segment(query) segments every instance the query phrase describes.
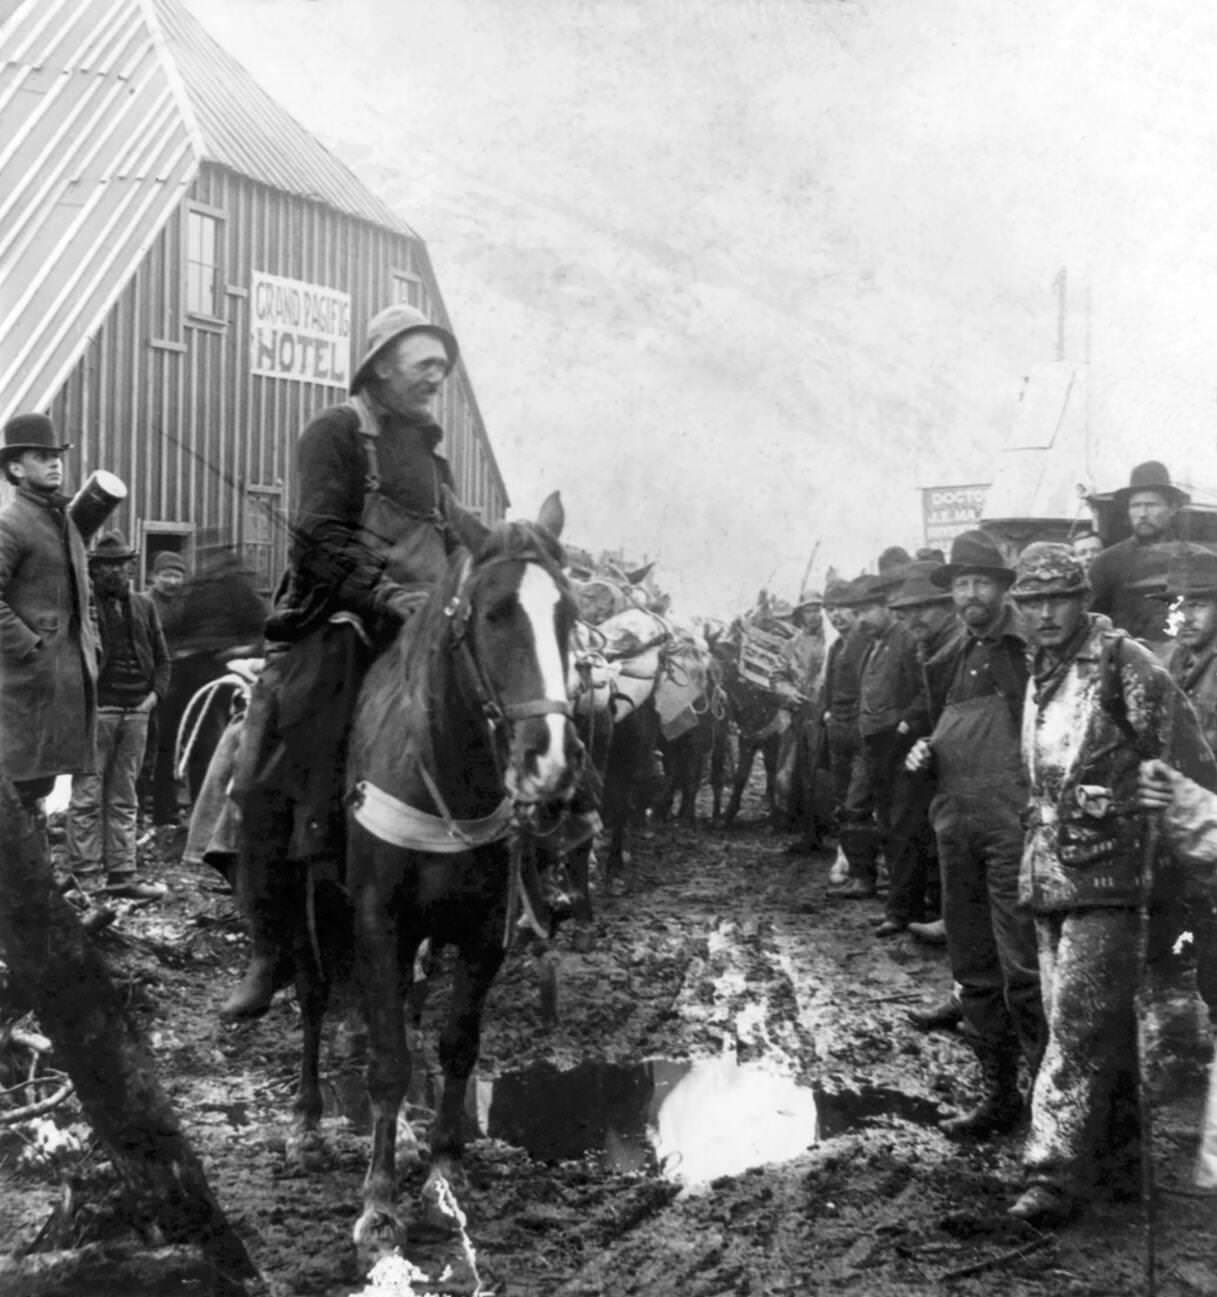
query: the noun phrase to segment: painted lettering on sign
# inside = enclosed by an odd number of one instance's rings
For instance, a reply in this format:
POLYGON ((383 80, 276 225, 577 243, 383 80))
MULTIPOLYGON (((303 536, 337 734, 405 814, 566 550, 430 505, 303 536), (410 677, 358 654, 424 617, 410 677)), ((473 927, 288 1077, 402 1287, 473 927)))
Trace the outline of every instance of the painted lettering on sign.
POLYGON ((254 271, 251 284, 250 362, 253 375, 346 388, 349 382, 351 359, 351 306, 350 295, 335 289, 254 271))
POLYGON ((922 488, 925 543, 929 546, 942 547, 966 530, 976 527, 982 516, 989 484, 962 485, 922 488))

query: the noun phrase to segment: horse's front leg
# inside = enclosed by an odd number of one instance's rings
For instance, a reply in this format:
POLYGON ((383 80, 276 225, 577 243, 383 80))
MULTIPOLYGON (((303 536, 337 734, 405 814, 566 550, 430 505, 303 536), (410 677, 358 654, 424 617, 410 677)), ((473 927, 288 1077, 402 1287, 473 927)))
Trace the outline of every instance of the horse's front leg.
POLYGON ((319 1079, 319 1058, 324 1020, 329 998, 329 986, 311 951, 298 951, 296 962, 296 990, 302 1018, 302 1040, 298 1092, 293 1108, 292 1128, 287 1141, 287 1161, 303 1170, 316 1169, 324 1162, 326 1150, 320 1131, 323 1104, 319 1079))
POLYGON ((463 1127, 467 1085, 479 1057, 482 1015, 489 990, 504 958, 501 937, 501 922, 485 924, 477 935, 458 945, 449 1016, 439 1039, 439 1056, 442 1072, 442 1087, 438 1111, 431 1130, 431 1167, 423 1192, 429 1223, 452 1226, 454 1217, 446 1201, 459 1177, 464 1143, 463 1127))
POLYGON ((396 1185, 396 1141, 398 1116, 408 1084, 410 1064, 401 996, 411 972, 400 969, 397 920, 393 898, 372 883, 361 887, 352 897, 355 911, 356 967, 362 992, 368 1036, 367 1085, 373 1122, 371 1159, 363 1188, 363 1209, 354 1229, 354 1240, 360 1256, 368 1260, 404 1245, 405 1226, 395 1209, 396 1185))

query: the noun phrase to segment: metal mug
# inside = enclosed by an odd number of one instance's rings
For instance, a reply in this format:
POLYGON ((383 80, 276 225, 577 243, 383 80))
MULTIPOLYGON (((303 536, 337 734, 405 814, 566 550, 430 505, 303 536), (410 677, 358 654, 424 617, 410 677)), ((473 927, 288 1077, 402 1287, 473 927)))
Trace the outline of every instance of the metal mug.
POLYGON ((85 543, 88 543, 118 506, 126 499, 128 492, 126 485, 114 474, 104 470, 95 470, 87 479, 69 503, 67 511, 85 543))

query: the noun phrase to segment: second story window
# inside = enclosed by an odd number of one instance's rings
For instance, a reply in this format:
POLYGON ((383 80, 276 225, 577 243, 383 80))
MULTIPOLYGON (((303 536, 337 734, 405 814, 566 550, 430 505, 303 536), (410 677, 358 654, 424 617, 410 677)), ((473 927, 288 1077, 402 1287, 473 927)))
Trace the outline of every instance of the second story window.
POLYGON ((221 221, 216 217, 201 211, 187 210, 186 280, 186 314, 217 319, 222 317, 220 290, 221 269, 220 265, 221 221))

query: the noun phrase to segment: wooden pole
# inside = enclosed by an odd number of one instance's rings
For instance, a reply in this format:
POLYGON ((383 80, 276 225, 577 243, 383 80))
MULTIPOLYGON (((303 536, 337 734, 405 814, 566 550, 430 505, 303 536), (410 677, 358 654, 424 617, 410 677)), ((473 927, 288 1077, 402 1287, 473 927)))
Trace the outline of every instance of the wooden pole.
POLYGON ((244 1244, 227 1220, 212 1193, 201 1166, 158 1079, 153 1060, 141 1036, 127 1014, 102 957, 55 885, 43 817, 23 807, 10 781, 0 777, 0 947, 18 993, 35 1010, 42 1030, 54 1043, 56 1059, 73 1081, 84 1113, 129 1194, 136 1219, 146 1220, 168 1244, 198 1245, 215 1266, 222 1282, 218 1292, 244 1293, 243 1280, 258 1277, 244 1244))

